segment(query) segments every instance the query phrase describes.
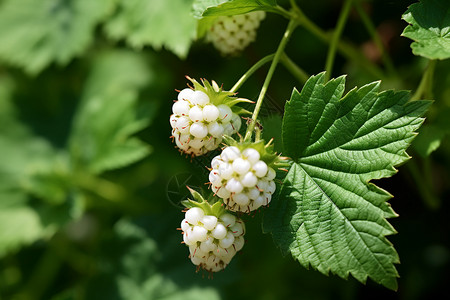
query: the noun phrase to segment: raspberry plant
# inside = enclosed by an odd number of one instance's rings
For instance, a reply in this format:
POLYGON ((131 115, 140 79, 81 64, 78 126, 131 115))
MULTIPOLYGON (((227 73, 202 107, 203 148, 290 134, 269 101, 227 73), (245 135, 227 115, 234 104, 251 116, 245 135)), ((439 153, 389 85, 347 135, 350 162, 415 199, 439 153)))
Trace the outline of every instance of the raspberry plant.
MULTIPOLYGON (((396 171, 394 167, 406 161, 409 157, 405 152, 423 121, 422 117, 430 105, 429 101, 417 100, 408 102, 409 92, 379 91, 379 83, 375 82, 351 90, 345 94, 345 76, 329 80, 338 41, 353 1, 345 1, 328 54, 324 72, 309 78, 300 93, 295 89, 286 105, 282 125, 283 150, 290 163, 275 202, 265 213, 263 224, 264 230, 271 233, 282 252, 289 253, 305 267, 311 266, 325 274, 331 272, 345 278, 350 274, 364 284, 368 277, 380 284, 396 291, 398 273, 394 266, 399 260, 397 253, 386 237, 396 232, 386 219, 397 216, 388 203, 390 194, 372 184, 371 180, 392 176, 396 171)), ((277 5, 276 1, 242 1, 236 0, 208 7, 201 13, 202 17, 215 17, 212 21, 200 23, 201 27, 211 26, 207 36, 222 53, 235 51, 225 40, 233 40, 239 31, 238 20, 244 20, 235 16, 257 11, 266 11, 276 13, 290 20, 276 52, 270 59, 271 63, 245 134, 239 143, 227 143, 219 156, 213 157, 209 179, 214 195, 222 199, 224 207, 232 211, 249 212, 269 203, 276 188, 273 181, 276 172, 260 159, 261 153, 245 143, 252 143, 252 134, 256 131, 255 143, 261 143, 259 130, 256 126, 259 112, 268 87, 278 63, 283 57, 290 70, 298 69, 294 62, 286 58, 285 48, 295 29, 304 22, 304 16, 295 1, 291 1, 292 8, 289 12, 277 5), (234 35, 222 33, 226 30, 235 31, 234 35)), ((236 92, 254 70, 250 69, 230 91, 236 92)), ((209 1, 197 1, 202 5, 209 1)), ((254 68, 262 64, 262 59, 254 68)))
POLYGON ((449 172, 450 58, 449 0, 370 1, 366 0, 97 0, 0 0, 0 299, 317 299, 365 298, 416 299, 438 298, 447 287, 446 273, 449 266, 448 219, 449 172))

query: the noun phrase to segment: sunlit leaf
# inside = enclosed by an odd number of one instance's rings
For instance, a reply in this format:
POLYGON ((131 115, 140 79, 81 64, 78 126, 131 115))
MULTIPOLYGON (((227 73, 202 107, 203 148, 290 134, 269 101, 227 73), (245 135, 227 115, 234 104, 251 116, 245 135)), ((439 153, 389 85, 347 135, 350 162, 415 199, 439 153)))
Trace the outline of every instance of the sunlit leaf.
POLYGON ((410 6, 402 17, 409 24, 401 34, 415 41, 411 45, 412 50, 415 55, 419 55, 431 59, 445 59, 450 57, 450 1, 446 0, 423 0, 410 6))
POLYGON ((275 7, 277 6, 276 0, 234 0, 225 2, 213 7, 209 7, 203 12, 202 16, 222 16, 243 14, 248 13, 254 11, 275 11, 275 7))
POLYGON ((274 11, 277 4, 275 0, 265 0, 261 1, 255 0, 233 0, 229 1, 223 0, 194 0, 193 7, 193 13, 195 17, 199 18, 197 28, 197 38, 202 38, 211 27, 219 16, 235 15, 248 13, 254 11, 262 10, 263 11, 274 11))
POLYGON ((344 96, 345 76, 325 82, 323 73, 309 79, 300 93, 294 89, 290 100, 286 104, 283 122, 283 134, 284 154, 293 158, 292 164, 284 180, 277 199, 272 203, 265 216, 264 225, 265 230, 272 233, 275 241, 284 253, 290 252, 305 268, 310 266, 325 274, 331 272, 346 279, 350 273, 359 281, 366 282, 367 277, 391 289, 397 288, 395 263, 399 262, 397 253, 385 236, 397 233, 386 219, 397 216, 386 201, 392 197, 389 193, 375 186, 369 180, 392 176, 396 173, 395 166, 404 162, 409 158, 405 151, 423 120, 422 116, 431 102, 425 101, 408 102, 409 92, 379 91, 379 81, 351 91, 344 96))
POLYGON ((222 3, 228 2, 230 0, 194 0, 193 3, 192 8, 193 6, 193 15, 198 18, 202 18, 202 16, 206 9, 210 7, 214 7, 222 3))

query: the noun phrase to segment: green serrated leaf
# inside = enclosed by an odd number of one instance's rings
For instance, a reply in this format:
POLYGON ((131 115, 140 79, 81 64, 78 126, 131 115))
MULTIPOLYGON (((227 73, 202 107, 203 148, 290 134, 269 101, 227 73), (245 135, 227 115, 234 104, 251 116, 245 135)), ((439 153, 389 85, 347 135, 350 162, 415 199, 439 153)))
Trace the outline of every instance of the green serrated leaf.
POLYGON ((301 93, 295 90, 286 105, 283 123, 283 142, 286 155, 294 158, 276 200, 271 202, 264 219, 264 229, 272 234, 283 253, 290 252, 305 268, 310 266, 325 274, 331 272, 345 279, 350 273, 363 284, 369 276, 376 282, 395 290, 397 286, 396 278, 398 274, 393 264, 400 262, 393 246, 385 236, 397 233, 386 219, 397 216, 386 201, 392 197, 389 193, 375 186, 369 180, 392 176, 397 171, 393 167, 404 162, 410 157, 405 152, 423 121, 421 117, 430 105, 429 101, 408 102, 409 93, 405 91, 396 92, 390 91, 379 92, 379 81, 351 91, 344 96, 345 76, 325 82, 323 73, 309 78, 301 93))
POLYGON ((150 79, 151 74, 147 68, 147 64, 143 57, 135 53, 118 51, 102 54, 95 63, 87 82, 81 105, 74 120, 70 141, 70 148, 73 157, 77 163, 85 166, 94 173, 100 173, 104 171, 122 167, 137 161, 149 154, 150 147, 131 136, 148 125, 150 118, 150 113, 143 115, 139 112, 137 103, 138 91, 144 87, 150 79))
POLYGON ((82 53, 91 43, 96 25, 104 18, 111 8, 112 0, 101 0, 97 1, 85 0, 72 1, 58 0, 10 0, 1 2, 0 11, 0 59, 23 68, 30 74, 37 74, 50 64, 54 62, 60 65, 65 65, 72 59, 82 53))
POLYGON ((213 7, 208 7, 202 14, 203 17, 212 16, 225 16, 243 14, 255 11, 275 11, 275 7, 277 6, 276 0, 232 0, 218 5, 213 7))
POLYGON ((402 17, 409 24, 401 35, 416 41, 411 44, 412 51, 415 55, 419 55, 431 59, 446 59, 450 57, 450 1, 446 0, 423 0, 410 6, 402 17))
POLYGON ((196 33, 196 21, 190 13, 190 9, 192 4, 192 0, 173 0, 169 1, 165 0, 119 0, 117 6, 115 14, 111 17, 105 25, 105 31, 110 38, 117 40, 125 39, 130 46, 137 48, 141 48, 148 45, 158 50, 164 47, 182 58, 186 57, 191 44, 195 37, 196 33))

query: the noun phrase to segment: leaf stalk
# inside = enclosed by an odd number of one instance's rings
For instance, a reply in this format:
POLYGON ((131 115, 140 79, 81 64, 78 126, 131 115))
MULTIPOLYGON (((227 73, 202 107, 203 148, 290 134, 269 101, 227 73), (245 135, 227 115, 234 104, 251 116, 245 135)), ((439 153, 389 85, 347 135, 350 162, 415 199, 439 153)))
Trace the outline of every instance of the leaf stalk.
POLYGON ((418 100, 422 97, 424 97, 431 100, 433 97, 432 89, 433 83, 434 71, 436 64, 436 60, 430 60, 426 69, 419 84, 419 86, 414 94, 411 98, 410 101, 414 101, 418 100))
POLYGON ((244 74, 241 77, 236 83, 230 90, 230 92, 235 93, 245 82, 253 73, 265 64, 270 61, 274 58, 275 54, 271 54, 264 57, 256 63, 244 74))

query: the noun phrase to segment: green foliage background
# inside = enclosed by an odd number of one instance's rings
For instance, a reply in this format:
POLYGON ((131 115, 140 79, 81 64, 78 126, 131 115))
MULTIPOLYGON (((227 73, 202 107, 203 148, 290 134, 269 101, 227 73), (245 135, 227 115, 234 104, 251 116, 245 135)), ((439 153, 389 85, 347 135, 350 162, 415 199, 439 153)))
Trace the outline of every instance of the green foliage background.
MULTIPOLYGON (((449 216, 450 182, 450 60, 437 61, 431 98, 436 99, 427 115, 427 119, 409 153, 414 158, 399 168, 400 172, 392 178, 374 182, 396 196, 389 202, 401 217, 390 220, 399 233, 388 238, 396 246, 401 262, 397 267, 400 275, 398 292, 392 292, 369 281, 365 287, 352 278, 345 281, 333 275, 326 277, 316 271, 304 269, 288 255, 283 257, 268 234, 262 234, 261 222, 264 211, 245 218, 248 230, 245 247, 226 269, 210 279, 207 274, 195 271, 177 228, 182 218, 180 203, 187 195, 185 184, 204 188, 202 176, 206 179, 208 158, 190 160, 180 156, 170 139, 169 117, 176 90, 186 87, 186 76, 215 80, 229 89, 246 70, 262 57, 275 51, 287 22, 280 16, 268 13, 259 30, 257 40, 238 57, 223 57, 210 45, 201 40, 195 41, 196 23, 191 14, 192 0, 0 0, 0 299, 373 299, 431 299, 446 289, 450 264, 449 216)), ((407 24, 400 17, 414 1, 397 1, 359 1, 384 41, 393 66, 380 76, 353 60, 338 55, 332 78, 347 74, 347 88, 382 79, 381 88, 417 90, 427 60, 411 53, 410 40, 400 36, 407 24)), ((285 101, 290 98, 293 87, 303 87, 280 65, 276 71, 261 113, 265 137, 275 137, 275 148, 281 149, 281 118, 285 101)), ((303 28, 297 28, 286 50, 287 54, 310 75, 323 71, 328 46, 303 28)), ((360 53, 381 68, 383 61, 356 11, 352 11, 343 35, 345 41, 353 43, 360 53)), ((323 29, 332 30, 343 2, 338 0, 297 1, 307 15, 323 29)), ((240 95, 252 99, 257 97, 267 70, 262 67, 240 90, 240 95)), ((278 0, 278 4, 287 7, 289 1, 278 0)))

